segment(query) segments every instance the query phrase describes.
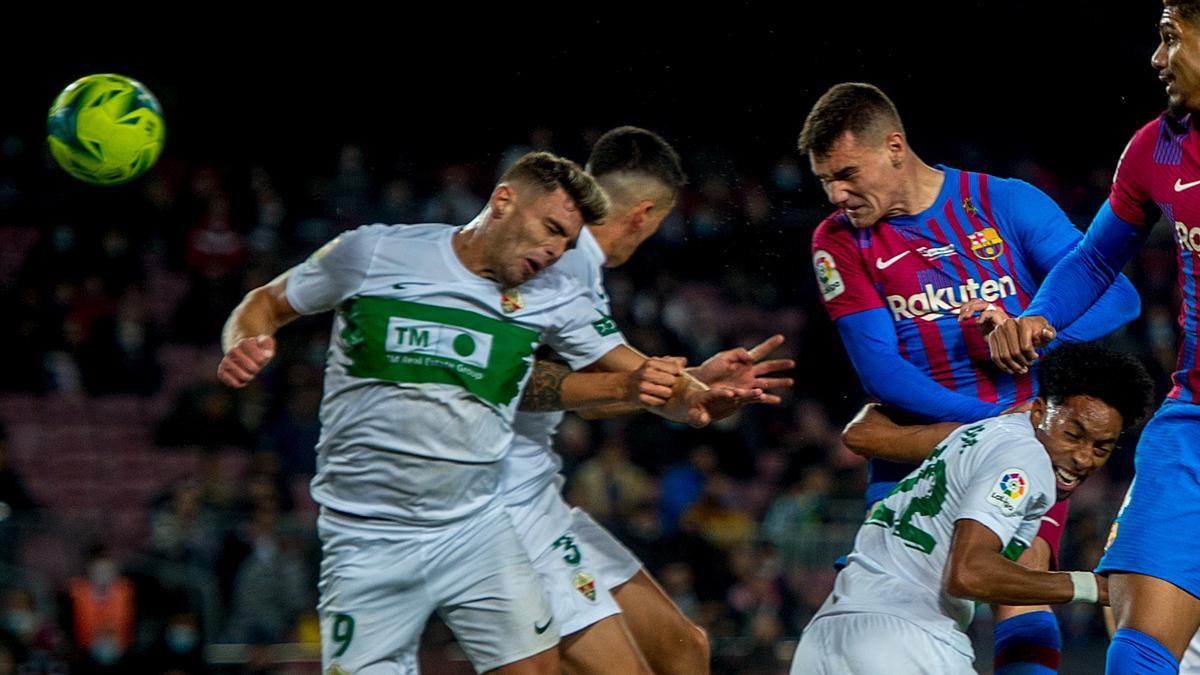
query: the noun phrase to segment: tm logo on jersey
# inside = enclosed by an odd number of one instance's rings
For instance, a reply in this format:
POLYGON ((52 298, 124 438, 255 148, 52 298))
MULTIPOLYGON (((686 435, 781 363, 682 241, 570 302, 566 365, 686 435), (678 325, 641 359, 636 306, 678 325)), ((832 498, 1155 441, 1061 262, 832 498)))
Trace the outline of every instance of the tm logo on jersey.
POLYGON ((493 335, 456 326, 414 320, 402 317, 391 317, 388 322, 385 350, 390 361, 429 365, 437 365, 429 360, 446 359, 467 364, 480 369, 487 369, 492 349, 493 335))
POLYGON ((990 279, 981 283, 972 278, 957 287, 935 287, 931 284, 926 284, 922 292, 907 297, 900 295, 888 295, 887 300, 895 320, 918 318, 926 320, 935 320, 952 313, 968 301, 977 298, 989 302, 994 302, 1016 294, 1015 282, 1011 276, 1006 275, 998 279, 990 279))
POLYGON ((991 491, 988 498, 988 502, 996 506, 1006 515, 1012 515, 1029 492, 1028 480, 1024 470, 1017 468, 1009 468, 1004 471, 991 491))

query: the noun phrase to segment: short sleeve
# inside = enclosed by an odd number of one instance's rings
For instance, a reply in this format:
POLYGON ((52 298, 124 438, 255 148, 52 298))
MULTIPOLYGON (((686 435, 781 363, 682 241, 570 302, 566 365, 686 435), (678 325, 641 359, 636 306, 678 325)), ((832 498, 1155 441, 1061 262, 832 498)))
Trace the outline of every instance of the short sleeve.
POLYGON ((835 221, 836 216, 823 222, 814 233, 812 243, 812 260, 817 279, 818 289, 825 307, 833 320, 855 313, 885 306, 883 300, 863 265, 863 261, 858 242, 849 230, 835 221))
POLYGON ((593 364, 614 348, 625 343, 625 339, 612 318, 597 308, 590 293, 580 293, 561 309, 563 319, 558 327, 547 334, 545 342, 562 357, 574 371, 593 364))
POLYGON ((385 225, 372 225, 358 228, 340 235, 324 245, 303 262, 290 270, 287 283, 287 300, 299 314, 313 314, 329 310, 356 294, 364 282, 379 242, 389 228, 385 225))
POLYGON ((1151 197, 1148 182, 1148 177, 1161 127, 1167 123, 1165 119, 1160 117, 1138 130, 1131 139, 1124 150, 1118 163, 1109 197, 1109 204, 1116 215, 1127 222, 1140 225, 1151 225, 1157 221, 1159 216, 1159 209, 1151 197))
POLYGON ((995 428, 972 452, 977 454, 978 459, 969 463, 969 472, 964 478, 966 490, 955 520, 970 519, 979 522, 995 533, 1005 545, 1019 533, 1029 534, 1031 524, 1037 524, 1056 499, 1052 472, 1046 452, 1039 442, 1033 436, 1017 437, 995 428))

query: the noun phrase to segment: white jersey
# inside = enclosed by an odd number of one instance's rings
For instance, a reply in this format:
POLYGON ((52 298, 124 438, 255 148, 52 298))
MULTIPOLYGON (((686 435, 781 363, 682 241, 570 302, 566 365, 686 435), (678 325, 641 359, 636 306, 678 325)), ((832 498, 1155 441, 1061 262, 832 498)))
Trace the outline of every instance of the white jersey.
POLYGON ((1036 438, 1028 413, 999 416, 958 428, 913 472, 872 509, 858 533, 846 567, 837 576, 833 592, 815 617, 847 613, 879 613, 892 615, 914 623, 965 654, 973 655, 965 630, 974 615, 974 602, 945 594, 941 585, 957 520, 972 519, 992 530, 1005 545, 1004 555, 1015 560, 1036 536, 1042 516, 1056 500, 1056 481, 1047 452, 1036 438))
POLYGON ((289 273, 286 299, 299 314, 311 314, 336 308, 326 372, 316 475, 312 483, 312 496, 321 505, 356 516, 412 523, 451 521, 472 514, 487 504, 499 488, 500 462, 511 444, 513 419, 538 346, 546 342, 574 368, 589 366, 621 342, 621 336, 605 332, 605 318, 592 306, 587 289, 552 266, 517 289, 507 289, 466 269, 452 248, 452 238, 460 228, 431 224, 406 226, 370 225, 342 234, 289 273))
MULTIPOLYGON (((521 412, 517 413, 514 423, 514 438, 509 454, 504 460, 502 486, 505 501, 510 504, 523 503, 538 496, 545 486, 555 481, 562 466, 561 458, 553 450, 553 439, 564 416, 563 412, 521 412)), ((593 321, 597 313, 604 318, 597 324, 597 330, 624 341, 615 324, 610 318, 611 312, 609 300, 603 284, 603 269, 606 259, 604 251, 586 226, 580 233, 576 247, 565 254, 554 266, 557 270, 578 280, 588 291, 592 308, 585 313, 593 321)))

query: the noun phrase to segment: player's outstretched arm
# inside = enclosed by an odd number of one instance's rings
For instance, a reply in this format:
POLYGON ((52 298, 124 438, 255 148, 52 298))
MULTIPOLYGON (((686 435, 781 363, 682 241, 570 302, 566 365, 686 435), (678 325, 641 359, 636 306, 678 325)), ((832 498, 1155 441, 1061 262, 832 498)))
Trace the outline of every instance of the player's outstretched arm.
POLYGON ((299 316, 287 300, 286 291, 289 273, 285 272, 266 284, 249 292, 228 318, 223 329, 221 339, 224 356, 218 368, 218 379, 226 385, 239 388, 249 383, 273 357, 275 352, 275 332, 281 327, 299 316))
POLYGON ((1049 572, 1031 570, 1001 555, 1002 544, 995 532, 976 520, 961 519, 956 522, 951 549, 943 579, 943 588, 952 596, 987 603, 1019 606, 1068 603, 1074 601, 1108 603, 1107 579, 1091 572, 1049 572))
MULTIPOLYGON (((674 357, 629 360, 617 355, 615 358, 598 362, 595 367, 603 370, 606 365, 624 369, 617 372, 572 372, 566 365, 548 360, 536 360, 529 382, 523 393, 519 409, 532 412, 546 412, 566 410, 585 411, 601 407, 605 408, 618 407, 623 410, 638 411, 646 408, 664 405, 671 396, 676 379, 683 371, 684 361, 674 357)), ((611 351, 627 349, 622 346, 611 351)))
POLYGON ((954 421, 925 425, 900 426, 879 410, 880 403, 869 403, 860 410, 842 432, 842 439, 847 448, 861 456, 916 464, 923 460, 960 425, 954 421))
POLYGON ((885 403, 913 413, 928 415, 932 413, 938 421, 953 422, 969 422, 993 416, 1001 412, 1001 407, 949 389, 908 361, 900 353, 900 348, 891 313, 882 309, 871 309, 840 317, 835 323, 853 365, 869 395, 885 403))

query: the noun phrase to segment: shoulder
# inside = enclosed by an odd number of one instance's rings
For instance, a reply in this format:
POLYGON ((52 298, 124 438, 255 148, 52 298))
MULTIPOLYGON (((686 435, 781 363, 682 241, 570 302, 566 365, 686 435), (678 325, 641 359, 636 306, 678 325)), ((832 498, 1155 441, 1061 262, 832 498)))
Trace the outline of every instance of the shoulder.
POLYGON ((1120 157, 1117 172, 1119 176, 1122 168, 1133 168, 1154 160, 1160 149, 1165 151, 1185 138, 1190 133, 1190 119, 1177 120, 1164 112, 1141 127, 1132 135, 1120 157))
POLYGON ((1048 454, 1036 435, 1027 412, 997 416, 962 428, 963 438, 968 438, 974 429, 980 429, 976 434, 980 447, 978 466, 992 472, 1000 464, 1013 467, 1040 476, 1051 474, 1052 470, 1048 454))
POLYGON ((545 270, 545 274, 559 274, 585 282, 594 275, 597 265, 585 251, 576 248, 569 250, 557 261, 551 266, 545 270))
POLYGON ((520 287, 521 292, 539 304, 567 304, 576 297, 588 294, 587 277, 579 275, 583 267, 576 264, 576 260, 568 258, 564 256, 520 287))
POLYGON ((824 247, 844 246, 848 244, 855 244, 856 240, 853 227, 849 223, 843 211, 839 209, 822 220, 814 230, 812 238, 812 247, 814 252, 818 249, 824 247))

